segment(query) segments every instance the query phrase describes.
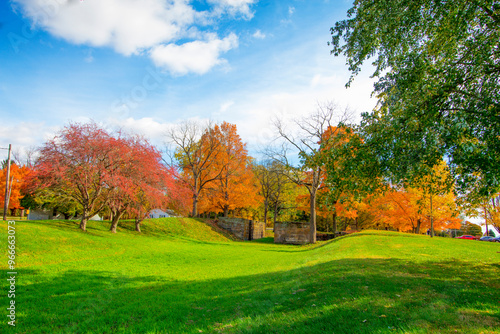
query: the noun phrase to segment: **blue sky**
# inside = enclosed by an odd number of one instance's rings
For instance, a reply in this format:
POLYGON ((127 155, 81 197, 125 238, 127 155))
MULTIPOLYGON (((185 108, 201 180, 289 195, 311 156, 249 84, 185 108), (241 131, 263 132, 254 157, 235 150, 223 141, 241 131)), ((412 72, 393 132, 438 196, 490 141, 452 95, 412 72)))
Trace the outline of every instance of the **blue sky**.
POLYGON ((270 121, 273 116, 289 118, 313 112, 318 102, 335 101, 342 106, 348 106, 357 114, 371 109, 376 103, 370 96, 372 86, 369 69, 363 72, 348 90, 344 86, 349 76, 344 58, 335 58, 329 54, 330 27, 345 16, 351 1, 297 1, 215 0, 204 1, 166 0, 17 0, 0 2, 0 147, 11 143, 20 155, 27 147, 40 145, 68 122, 95 120, 110 128, 123 128, 145 135, 160 147, 165 139, 164 131, 184 119, 226 121, 236 124, 240 135, 252 152, 269 141, 275 135, 270 121))

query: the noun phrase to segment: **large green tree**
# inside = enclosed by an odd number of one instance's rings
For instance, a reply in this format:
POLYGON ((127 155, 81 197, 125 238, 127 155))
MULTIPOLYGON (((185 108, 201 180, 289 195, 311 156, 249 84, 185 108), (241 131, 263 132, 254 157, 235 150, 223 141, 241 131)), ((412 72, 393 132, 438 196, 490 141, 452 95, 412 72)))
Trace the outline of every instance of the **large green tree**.
POLYGON ((385 173, 398 180, 412 178, 446 158, 457 182, 458 189, 467 192, 479 185, 482 193, 490 193, 498 189, 500 182, 500 8, 500 2, 491 0, 415 0, 411 1, 391 0, 384 1, 366 0, 356 0, 348 13, 348 19, 338 22, 331 28, 332 38, 332 54, 345 56, 352 74, 348 86, 367 59, 373 58, 375 84, 373 93, 379 97, 379 105, 373 112, 364 114, 360 134, 368 146, 372 147, 385 173))

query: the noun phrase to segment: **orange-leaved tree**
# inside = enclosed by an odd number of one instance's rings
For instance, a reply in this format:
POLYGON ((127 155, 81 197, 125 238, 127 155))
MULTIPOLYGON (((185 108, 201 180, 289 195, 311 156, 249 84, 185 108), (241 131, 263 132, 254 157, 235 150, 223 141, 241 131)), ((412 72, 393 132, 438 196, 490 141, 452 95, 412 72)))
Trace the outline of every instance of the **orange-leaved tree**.
POLYGON ((219 178, 222 171, 218 162, 219 157, 222 153, 221 142, 217 139, 213 124, 202 125, 196 122, 190 121, 186 121, 171 129, 167 135, 168 139, 175 147, 169 163, 173 171, 177 171, 176 178, 186 186, 190 190, 192 199, 192 205, 191 214, 194 218, 198 216, 198 205, 202 191, 210 184, 219 178))
POLYGON ((220 125, 214 125, 213 134, 218 143, 220 150, 212 170, 214 182, 212 182, 203 190, 200 203, 200 211, 211 212, 218 212, 223 213, 226 218, 230 210, 255 207, 259 205, 260 197, 259 199, 257 180, 251 167, 251 160, 246 149, 246 144, 244 144, 238 134, 236 125, 224 122, 220 125))
MULTIPOLYGON (((23 208, 20 202, 23 196, 22 191, 29 176, 31 172, 30 168, 26 166, 19 166, 17 163, 13 162, 10 167, 10 172, 8 184, 8 190, 9 202, 8 209, 13 211, 17 209, 21 209, 23 208)), ((3 189, 0 192, 0 202, 4 203, 5 199, 5 194, 4 190, 6 186, 6 182, 7 166, 0 171, 0 189, 3 189)))
POLYGON ((431 220, 434 229, 443 230, 449 228, 459 228, 461 220, 457 217, 459 213, 455 202, 455 198, 452 192, 433 196, 433 209, 431 217, 429 198, 424 190, 417 188, 403 188, 399 189, 392 189, 381 195, 377 196, 369 202, 369 211, 374 218, 375 222, 383 226, 387 226, 403 231, 408 231, 419 234, 422 229, 431 229, 431 220))

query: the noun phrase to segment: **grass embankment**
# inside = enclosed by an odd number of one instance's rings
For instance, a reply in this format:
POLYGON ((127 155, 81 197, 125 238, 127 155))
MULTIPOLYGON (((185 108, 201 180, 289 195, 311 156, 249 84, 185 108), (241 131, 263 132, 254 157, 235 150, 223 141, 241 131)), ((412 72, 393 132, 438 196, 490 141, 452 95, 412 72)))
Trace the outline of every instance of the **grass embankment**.
MULTIPOLYGON (((0 305, 3 310, 1 332, 34 333, 337 333, 500 333, 500 244, 370 231, 309 246, 274 245, 267 240, 251 242, 234 242, 215 229, 196 220, 171 218, 146 221, 141 235, 132 231, 132 224, 128 224, 115 235, 107 232, 108 224, 90 221, 88 233, 79 232, 76 223, 60 221, 18 222, 16 226, 17 266, 16 306, 17 324, 14 330, 7 325, 6 310, 9 300, 4 292, 0 298, 0 305)), ((0 224, 2 253, 6 254, 6 225, 4 221, 0 224)), ((6 258, 5 254, 0 266, 6 273, 6 258)))

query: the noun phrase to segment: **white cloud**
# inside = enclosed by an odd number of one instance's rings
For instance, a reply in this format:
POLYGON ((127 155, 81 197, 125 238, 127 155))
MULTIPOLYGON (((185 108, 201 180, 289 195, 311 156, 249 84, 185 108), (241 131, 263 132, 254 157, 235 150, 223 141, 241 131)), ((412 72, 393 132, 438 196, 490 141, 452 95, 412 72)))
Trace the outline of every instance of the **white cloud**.
MULTIPOLYGON (((8 147, 8 143, 12 145, 13 158, 19 158, 22 163, 26 156, 25 152, 32 148, 40 147, 45 141, 54 137, 56 133, 60 128, 56 126, 49 126, 42 122, 21 122, 14 125, 10 125, 4 124, 0 125, 0 147, 8 147)), ((0 160, 7 159, 7 150, 0 150, 0 160)))
POLYGON ((315 75, 314 75, 311 81, 311 87, 314 88, 321 86, 332 85, 338 82, 339 78, 335 75, 331 76, 325 76, 321 74, 317 74, 315 75))
POLYGON ((119 129, 132 134, 136 134, 143 135, 153 143, 160 146, 163 144, 165 134, 169 128, 173 126, 173 123, 169 123, 167 122, 163 123, 156 120, 152 118, 148 117, 138 119, 130 118, 120 120, 118 119, 109 119, 109 125, 116 130, 119 129))
POLYGON ((213 4, 218 5, 221 9, 226 11, 233 15, 240 14, 246 19, 250 19, 253 17, 253 13, 250 8, 251 5, 257 1, 255 0, 209 0, 209 2, 213 4))
POLYGON ((266 38, 266 34, 262 33, 261 30, 256 30, 254 34, 252 36, 257 39, 264 39, 266 38))
POLYGON ((219 58, 220 54, 228 51, 238 46, 238 39, 235 34, 231 34, 222 40, 213 35, 206 41, 194 41, 179 45, 174 44, 162 45, 156 47, 151 50, 150 55, 156 65, 165 68, 174 74, 183 75, 192 72, 200 74, 206 73, 214 66, 224 63, 224 59, 219 58))
POLYGON ((92 50, 88 50, 87 54, 86 52, 86 57, 84 59, 85 62, 88 63, 92 63, 94 60, 94 58, 92 54, 92 50))
POLYGON ((198 13, 189 5, 187 0, 164 1, 160 0, 109 0, 105 1, 33 0, 16 0, 22 7, 26 16, 32 19, 36 25, 48 31, 55 36, 60 37, 72 43, 79 44, 87 44, 93 46, 112 46, 117 52, 127 55, 135 53, 163 42, 168 42, 180 37, 187 26, 193 23, 198 13))
MULTIPOLYGON (((127 56, 133 54, 150 54, 155 62, 177 74, 185 74, 191 71, 198 73, 206 73, 213 66, 223 63, 225 61, 218 58, 219 54, 237 46, 237 38, 233 33, 222 40, 204 37, 207 33, 200 33, 199 27, 218 23, 214 21, 226 12, 233 15, 240 14, 244 18, 249 19, 254 15, 249 8, 256 0, 209 0, 212 6, 209 10, 199 12, 192 7, 190 0, 108 0, 104 1, 90 0, 81 1, 75 0, 12 0, 21 8, 24 15, 32 20, 35 26, 71 43, 99 47, 111 47, 117 52, 127 56), (182 38, 193 40, 180 45, 174 44, 182 38)), ((92 57, 87 57, 85 61, 92 61, 92 57)))
MULTIPOLYGON (((148 117, 140 118, 136 119, 132 117, 125 119, 108 119, 108 123, 106 125, 113 130, 121 130, 129 134, 143 135, 147 139, 160 150, 163 150, 168 144, 168 139, 167 135, 168 131, 176 126, 181 120, 170 122, 164 122, 148 117)), ((201 124, 208 122, 208 119, 197 117, 186 119, 188 120, 198 122, 201 124)))
POLYGON ((287 25, 291 23, 292 21, 292 17, 295 11, 295 7, 291 6, 289 6, 288 9, 288 17, 285 19, 283 19, 279 22, 283 25, 287 25))
POLYGON ((235 103, 231 107, 231 112, 224 115, 226 121, 236 124, 241 138, 248 143, 249 152, 257 157, 259 148, 271 143, 276 136, 276 130, 271 122, 275 117, 285 120, 295 119, 305 117, 315 111, 319 104, 323 104, 331 101, 337 104, 342 112, 347 106, 353 113, 355 123, 359 121, 361 112, 370 111, 376 105, 376 99, 370 97, 373 81, 368 75, 360 75, 353 83, 349 90, 345 88, 345 77, 333 74, 325 75, 317 74, 311 76, 310 81, 298 86, 283 86, 273 91, 257 91, 234 98, 235 103))
POLYGON ((220 104, 219 110, 217 111, 212 112, 212 117, 214 117, 216 121, 217 120, 219 116, 220 117, 224 115, 234 104, 234 101, 230 100, 228 101, 226 101, 220 104))

